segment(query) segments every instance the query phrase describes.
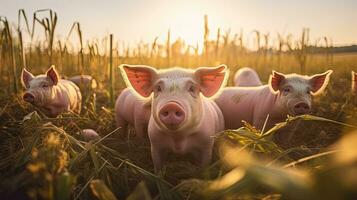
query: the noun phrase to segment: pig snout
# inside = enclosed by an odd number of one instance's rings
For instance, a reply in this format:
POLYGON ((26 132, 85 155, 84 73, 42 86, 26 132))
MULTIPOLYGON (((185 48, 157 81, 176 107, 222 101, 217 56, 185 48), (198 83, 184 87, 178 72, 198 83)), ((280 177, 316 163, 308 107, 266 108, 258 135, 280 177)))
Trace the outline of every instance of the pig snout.
POLYGON ((23 100, 30 103, 34 103, 35 99, 35 96, 32 94, 27 92, 27 94, 26 92, 23 96, 23 100))
POLYGON ((301 102, 296 104, 295 103, 294 109, 293 107, 294 112, 296 115, 300 115, 307 114, 311 112, 311 108, 307 103, 301 102))
POLYGON ((185 117, 185 113, 181 106, 178 103, 174 102, 169 102, 162 107, 159 112, 159 118, 162 123, 168 128, 170 129, 174 129, 176 128, 184 121, 185 117))

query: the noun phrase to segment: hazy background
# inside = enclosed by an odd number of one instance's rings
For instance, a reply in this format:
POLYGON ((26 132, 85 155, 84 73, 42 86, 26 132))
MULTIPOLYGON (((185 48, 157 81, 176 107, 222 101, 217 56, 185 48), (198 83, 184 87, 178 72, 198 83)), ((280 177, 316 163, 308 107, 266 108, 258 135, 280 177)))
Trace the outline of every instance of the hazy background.
MULTIPOLYGON (((142 41, 151 41, 158 35, 160 41, 164 41, 168 29, 171 29, 173 39, 180 37, 190 44, 202 44, 203 28, 203 15, 208 14, 210 29, 210 37, 214 37, 219 26, 224 32, 230 28, 232 33, 239 33, 242 29, 247 37, 256 28, 263 33, 268 32, 274 35, 278 32, 284 34, 291 33, 295 36, 300 36, 303 26, 311 29, 310 35, 312 40, 318 37, 327 37, 333 40, 334 46, 353 44, 357 43, 357 1, 351 0, 309 0, 295 0, 291 1, 281 0, 205 0, 132 0, 128 1, 120 0, 63 0, 59 1, 51 0, 1 0, 0 15, 5 16, 12 22, 17 22, 17 10, 23 8, 31 16, 34 10, 50 8, 58 13, 59 19, 56 34, 60 37, 65 37, 74 21, 80 21, 85 39, 99 38, 109 33, 113 33, 116 39, 132 44, 142 41)), ((254 45, 249 42, 248 46, 254 45)))

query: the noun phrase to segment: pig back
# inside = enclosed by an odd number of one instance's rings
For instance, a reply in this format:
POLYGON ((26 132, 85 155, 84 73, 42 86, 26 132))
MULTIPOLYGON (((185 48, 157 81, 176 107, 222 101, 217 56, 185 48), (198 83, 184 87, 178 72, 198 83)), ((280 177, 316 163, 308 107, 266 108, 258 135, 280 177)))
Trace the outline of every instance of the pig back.
POLYGON ((115 108, 116 115, 118 115, 123 119, 128 122, 132 124, 134 124, 136 120, 141 119, 139 120, 149 121, 150 113, 150 108, 147 104, 151 103, 148 100, 138 97, 132 92, 130 88, 126 88, 121 92, 116 101, 115 108))
POLYGON ((56 97, 58 101, 64 102, 68 102, 70 110, 72 110, 79 113, 81 108, 81 104, 82 96, 79 88, 73 82, 65 80, 60 80, 58 84, 58 88, 60 93, 61 94, 56 97))
POLYGON ((256 71, 250 68, 246 67, 239 69, 236 73, 233 80, 234 80, 234 85, 238 87, 250 87, 261 86, 262 84, 260 79, 259 76, 256 71))
POLYGON ((93 90, 97 88, 97 83, 95 79, 92 76, 88 75, 76 75, 78 76, 74 76, 67 79, 68 80, 74 83, 83 91, 87 92, 91 90, 93 90))
POLYGON ((220 96, 215 99, 215 101, 222 112, 224 117, 225 125, 225 129, 236 129, 243 126, 242 120, 246 121, 251 124, 253 124, 256 111, 261 109, 259 105, 265 102, 266 98, 263 94, 266 91, 270 92, 268 86, 260 86, 258 87, 232 87, 224 88, 220 96))

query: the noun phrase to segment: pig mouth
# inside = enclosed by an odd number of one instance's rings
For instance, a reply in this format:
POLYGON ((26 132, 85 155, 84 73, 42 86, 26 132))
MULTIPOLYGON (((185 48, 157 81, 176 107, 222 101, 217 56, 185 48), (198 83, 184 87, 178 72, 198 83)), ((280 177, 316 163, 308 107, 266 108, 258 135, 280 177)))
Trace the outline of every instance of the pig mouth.
POLYGON ((29 103, 33 105, 35 104, 35 96, 31 93, 26 93, 23 95, 23 99, 24 101, 29 103))
POLYGON ((311 109, 311 105, 305 101, 300 101, 298 102, 289 102, 288 105, 288 109, 289 113, 293 116, 297 116, 307 114, 311 114, 312 110, 311 109))

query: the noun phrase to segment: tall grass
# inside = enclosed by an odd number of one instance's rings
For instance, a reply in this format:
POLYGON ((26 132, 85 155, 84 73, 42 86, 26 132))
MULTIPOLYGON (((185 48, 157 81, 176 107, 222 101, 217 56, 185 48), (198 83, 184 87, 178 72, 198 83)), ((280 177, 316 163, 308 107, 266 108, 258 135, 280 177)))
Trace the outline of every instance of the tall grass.
MULTIPOLYGON (((308 29, 304 29, 300 38, 294 40, 291 35, 284 36, 278 33, 276 39, 268 33, 264 34, 257 30, 245 35, 243 30, 237 34, 233 34, 230 30, 224 31, 218 29, 213 40, 209 28, 208 15, 203 18, 204 30, 202 49, 200 44, 187 44, 182 40, 174 40, 171 36, 171 30, 168 30, 165 43, 160 43, 160 38, 156 37, 151 43, 143 42, 135 46, 129 46, 124 43, 118 44, 113 50, 112 64, 129 63, 137 63, 153 65, 157 67, 174 66, 196 67, 201 65, 210 66, 220 63, 225 63, 234 71, 239 67, 249 66, 259 70, 262 78, 266 79, 271 69, 278 69, 284 72, 298 72, 307 74, 314 72, 319 68, 324 70, 329 66, 337 68, 342 65, 343 56, 333 54, 331 50, 332 44, 325 39, 325 44, 319 47, 326 49, 326 53, 314 54, 309 53, 310 42, 308 29), (246 44, 251 40, 255 41, 255 50, 251 50, 246 44)), ((36 11, 33 15, 32 29, 24 10, 20 10, 18 14, 18 25, 15 31, 19 33, 14 37, 12 28, 5 17, 1 17, 1 42, 2 52, 0 65, 1 73, 11 75, 11 81, 7 79, 8 90, 18 92, 18 67, 34 66, 36 72, 42 71, 51 64, 58 65, 60 70, 67 75, 87 73, 95 74, 97 79, 109 84, 110 76, 98 72, 101 67, 109 66, 109 55, 107 50, 110 43, 109 36, 99 40, 88 41, 84 46, 83 33, 79 22, 73 23, 65 40, 61 41, 55 37, 58 14, 48 9, 36 11), (46 41, 33 41, 34 34, 44 34, 46 41), (78 38, 77 43, 70 39, 75 31, 78 38), (30 41, 24 41, 24 30, 30 37, 30 41)), ((344 65, 340 70, 347 74, 350 67, 344 65)), ((116 81, 114 89, 120 88, 123 83, 116 81)), ((355 62, 354 56, 348 58, 349 62, 355 62)), ((113 40, 113 45, 118 43, 113 40)))

